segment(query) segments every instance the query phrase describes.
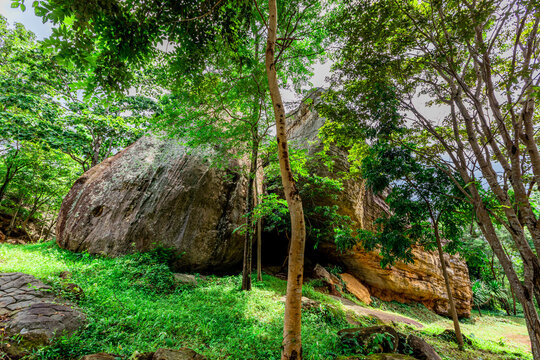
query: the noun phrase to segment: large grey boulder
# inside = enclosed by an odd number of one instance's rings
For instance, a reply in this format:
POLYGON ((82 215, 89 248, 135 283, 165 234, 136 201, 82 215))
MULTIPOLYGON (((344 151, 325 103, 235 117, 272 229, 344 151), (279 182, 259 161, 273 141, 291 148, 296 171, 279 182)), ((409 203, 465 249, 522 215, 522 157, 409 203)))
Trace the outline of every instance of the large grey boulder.
POLYGON ((149 250, 158 246, 175 249, 180 256, 175 265, 178 270, 200 271, 211 270, 226 270, 240 263, 243 255, 243 239, 239 233, 233 233, 234 229, 242 224, 245 205, 246 181, 239 171, 240 161, 232 160, 223 168, 212 166, 204 155, 189 152, 176 141, 160 139, 155 137, 143 137, 129 147, 86 172, 75 183, 63 202, 57 224, 57 242, 63 248, 73 251, 116 256, 149 250))

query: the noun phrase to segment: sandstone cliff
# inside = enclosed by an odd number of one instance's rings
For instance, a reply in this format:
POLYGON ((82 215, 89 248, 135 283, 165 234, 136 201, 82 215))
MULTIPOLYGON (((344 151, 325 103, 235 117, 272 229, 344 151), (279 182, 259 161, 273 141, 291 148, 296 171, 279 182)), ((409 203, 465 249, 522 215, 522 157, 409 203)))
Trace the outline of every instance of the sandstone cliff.
MULTIPOLYGON (((415 247, 413 251, 415 261, 411 265, 400 262, 386 269, 380 267, 380 256, 375 252, 366 252, 358 245, 351 251, 342 254, 333 243, 321 243, 318 250, 325 255, 330 262, 341 264, 345 271, 353 275, 369 288, 371 294, 383 300, 404 302, 417 301, 440 314, 448 314, 449 307, 438 254, 415 247)), ((349 216, 362 229, 372 229, 374 221, 384 213, 389 211, 384 199, 374 194, 366 188, 364 181, 356 179, 344 180, 344 190, 339 196, 337 204, 341 213, 349 216)), ((292 144, 308 149, 308 153, 313 154, 323 149, 317 131, 324 125, 324 121, 314 109, 320 95, 316 91, 311 97, 311 105, 303 104, 290 119, 288 134, 292 144)), ((469 317, 472 305, 472 291, 466 263, 458 256, 445 255, 459 317, 469 317)), ((335 158, 334 173, 348 172, 347 152, 332 146, 330 152, 335 158)), ((324 166, 319 168, 320 175, 333 176, 324 166)))

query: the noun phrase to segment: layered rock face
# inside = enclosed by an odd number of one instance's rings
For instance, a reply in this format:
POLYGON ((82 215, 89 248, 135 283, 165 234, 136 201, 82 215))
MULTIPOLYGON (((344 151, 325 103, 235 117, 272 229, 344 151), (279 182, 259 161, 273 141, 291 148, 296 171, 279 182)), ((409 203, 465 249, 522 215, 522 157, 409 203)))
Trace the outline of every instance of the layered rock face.
POLYGON ((246 181, 236 170, 239 163, 231 162, 226 170, 210 166, 203 156, 190 153, 176 141, 145 136, 129 147, 86 172, 75 183, 63 202, 57 224, 57 241, 60 246, 73 251, 116 256, 147 250, 160 246, 174 249, 181 255, 176 264, 176 269, 194 271, 222 271, 237 265, 243 257, 243 239, 239 233, 233 234, 233 230, 242 224, 245 205, 246 181))
MULTIPOLYGON (((350 251, 342 253, 336 249, 335 245, 323 242, 320 249, 328 256, 329 260, 342 264, 347 271, 369 288, 370 294, 385 301, 412 302, 419 302, 439 314, 449 315, 449 304, 447 299, 445 285, 438 255, 434 252, 417 248, 413 248, 414 263, 408 264, 399 261, 393 266, 383 269, 380 265, 381 258, 377 252, 366 252, 359 246, 350 251)), ((460 257, 445 254, 445 259, 450 279, 457 312, 459 317, 469 317, 472 305, 472 292, 466 264, 460 257)))
MULTIPOLYGON (((415 260, 411 265, 400 262, 386 269, 380 267, 380 257, 377 252, 367 252, 359 246, 345 253, 338 251, 334 243, 320 243, 319 250, 332 262, 341 264, 349 274, 353 275, 369 288, 371 294, 383 300, 405 302, 414 301, 423 303, 427 307, 440 314, 448 314, 449 308, 440 262, 437 253, 417 248, 413 249, 415 260)), ((350 216, 360 228, 372 230, 374 221, 383 214, 390 210, 382 197, 377 196, 367 189, 363 181, 351 179, 344 181, 344 189, 338 198, 337 204, 341 213, 350 216)), ((311 155, 323 149, 317 131, 324 125, 324 119, 320 118, 313 105, 303 104, 296 112, 295 116, 290 118, 288 135, 292 143, 307 149, 311 155)), ((472 305, 472 291, 466 263, 460 257, 446 255, 445 258, 452 284, 458 314, 462 317, 469 317, 472 305)), ((348 172, 347 152, 334 147, 329 150, 335 158, 334 173, 348 172)), ((319 171, 321 176, 335 176, 322 166, 319 171)), ((314 105, 318 100, 318 93, 313 93, 312 98, 314 105)))

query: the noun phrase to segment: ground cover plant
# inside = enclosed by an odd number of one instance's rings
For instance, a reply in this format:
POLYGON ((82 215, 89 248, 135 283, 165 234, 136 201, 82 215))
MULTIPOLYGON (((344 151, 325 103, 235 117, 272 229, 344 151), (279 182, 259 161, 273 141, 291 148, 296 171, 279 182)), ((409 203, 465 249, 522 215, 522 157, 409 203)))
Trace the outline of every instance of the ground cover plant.
MULTIPOLYGON (((128 357, 136 351, 142 352, 154 350, 159 347, 179 348, 190 347, 211 359, 277 359, 280 355, 279 345, 282 334, 284 303, 280 301, 286 290, 286 282, 264 274, 262 282, 254 282, 253 292, 248 293, 240 291, 241 276, 207 277, 196 287, 185 285, 175 287, 173 275, 159 252, 132 255, 117 259, 111 259, 91 256, 87 254, 74 254, 60 249, 53 243, 22 246, 0 245, 0 272, 24 272, 38 277, 60 289, 63 283, 58 274, 63 271, 71 272, 70 282, 76 283, 84 290, 84 296, 78 303, 88 316, 88 326, 82 331, 69 338, 64 338, 49 347, 39 350, 33 358, 40 359, 76 358, 81 355, 103 351, 128 357)), ((344 315, 323 306, 303 313, 304 350, 306 359, 328 359, 339 351, 337 343, 337 330, 347 326, 344 315)), ((306 287, 305 292, 319 299, 325 296, 306 287)))
MULTIPOLYGON (((161 249, 148 253, 136 254, 114 259, 84 254, 75 254, 59 248, 52 242, 31 245, 0 244, 0 272, 22 272, 31 274, 52 285, 55 291, 77 303, 88 316, 87 327, 69 338, 61 338, 49 346, 36 351, 29 359, 76 359, 82 355, 102 351, 118 355, 121 359, 127 359, 134 353, 154 350, 159 347, 177 348, 190 347, 211 359, 276 359, 280 357, 280 349, 275 345, 280 343, 284 304, 282 300, 286 290, 286 282, 264 273, 262 282, 253 281, 253 292, 241 292, 241 275, 217 277, 199 275, 197 286, 176 284, 172 273, 167 264, 171 254, 161 249), (83 291, 83 295, 65 291, 66 282, 76 283, 83 291), (67 270, 70 278, 62 279, 57 275, 67 270)), ((501 338, 507 332, 527 338, 523 318, 488 316, 462 321, 464 334, 473 339, 473 345, 460 352, 456 344, 438 336, 445 328, 452 328, 450 320, 432 313, 422 305, 407 305, 395 303, 376 302, 378 308, 393 314, 402 314, 420 321, 425 327, 420 332, 406 326, 398 326, 403 333, 414 333, 423 337, 434 346, 444 359, 527 359, 532 357, 519 342, 501 338)), ((321 303, 303 311, 303 334, 306 359, 334 359, 347 356, 347 350, 341 346, 337 334, 340 329, 351 327, 347 322, 345 310, 336 301, 324 294, 315 291, 312 285, 306 284, 302 295, 321 303)), ((373 325, 373 319, 356 318, 360 326, 373 325)))

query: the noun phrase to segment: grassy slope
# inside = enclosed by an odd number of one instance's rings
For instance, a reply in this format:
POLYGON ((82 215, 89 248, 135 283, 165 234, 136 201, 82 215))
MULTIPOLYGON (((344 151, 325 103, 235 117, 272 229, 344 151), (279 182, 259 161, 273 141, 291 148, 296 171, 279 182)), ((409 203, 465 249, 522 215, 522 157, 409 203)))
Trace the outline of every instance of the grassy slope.
POLYGON ((523 317, 483 315, 479 316, 478 311, 473 311, 470 318, 461 320, 461 331, 469 338, 475 342, 476 352, 469 349, 464 353, 458 351, 457 346, 442 340, 436 336, 446 329, 453 329, 453 324, 451 320, 434 313, 421 304, 408 305, 395 302, 381 303, 379 308, 385 311, 410 317, 420 322, 425 326, 422 331, 428 341, 439 349, 441 354, 448 359, 479 359, 504 358, 502 354, 507 353, 508 359, 526 359, 531 358, 529 341, 525 321, 523 317))
MULTIPOLYGON (((70 281, 80 285, 86 294, 79 304, 89 316, 88 326, 80 333, 58 342, 36 354, 34 358, 45 359, 75 358, 79 355, 103 351, 129 357, 135 351, 150 351, 160 347, 190 347, 212 359, 279 359, 284 305, 278 299, 284 295, 286 282, 270 276, 264 276, 263 281, 255 284, 252 293, 240 292, 240 276, 220 277, 208 277, 196 287, 174 287, 172 276, 167 267, 158 259, 160 254, 129 256, 117 259, 108 259, 63 251, 51 243, 42 244, 22 246, 0 245, 0 272, 27 272, 61 289, 60 272, 68 270, 73 274, 70 281)), ((505 359, 528 358, 527 354, 509 346, 498 346, 499 337, 494 338, 492 329, 512 325, 512 331, 524 331, 524 326, 501 323, 495 318, 475 324, 465 325, 467 330, 477 334, 479 348, 460 353, 455 345, 430 336, 448 326, 448 320, 403 306, 394 306, 393 311, 415 316, 427 326, 425 334, 427 340, 434 344, 446 359, 505 359)), ((323 302, 321 306, 303 312, 304 359, 332 359, 347 352, 339 346, 336 331, 347 326, 344 312, 333 310, 339 304, 307 285, 304 289, 304 296, 323 302)), ((404 327, 405 332, 413 331, 404 327)))

